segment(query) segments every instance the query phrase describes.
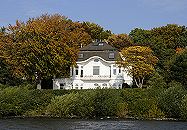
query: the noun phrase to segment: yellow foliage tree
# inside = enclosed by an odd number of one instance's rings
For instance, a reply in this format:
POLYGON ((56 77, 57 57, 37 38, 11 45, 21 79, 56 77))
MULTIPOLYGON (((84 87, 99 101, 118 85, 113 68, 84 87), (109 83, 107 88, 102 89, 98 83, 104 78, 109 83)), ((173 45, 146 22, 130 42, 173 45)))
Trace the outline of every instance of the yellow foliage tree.
POLYGON ((142 46, 131 46, 133 47, 124 48, 121 52, 122 59, 117 62, 120 65, 124 67, 130 76, 134 77, 135 82, 138 87, 141 88, 142 88, 144 80, 145 77, 153 73, 154 71, 154 67, 155 65, 158 61, 157 57, 156 57, 152 54, 152 50, 148 47, 142 46))

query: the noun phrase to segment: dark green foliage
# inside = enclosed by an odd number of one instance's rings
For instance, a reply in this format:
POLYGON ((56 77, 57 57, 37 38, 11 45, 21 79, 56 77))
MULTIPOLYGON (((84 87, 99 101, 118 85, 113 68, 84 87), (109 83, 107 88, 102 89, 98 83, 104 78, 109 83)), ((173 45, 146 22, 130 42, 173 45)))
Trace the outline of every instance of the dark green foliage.
POLYGON ((13 76, 12 72, 11 74, 10 66, 6 64, 4 60, 0 58, 0 84, 8 85, 13 86, 22 84, 24 81, 23 79, 15 77, 16 76, 13 76))
POLYGON ((28 102, 24 100, 27 99, 28 99, 29 91, 27 88, 13 87, 10 88, 6 88, 1 91, 0 92, 0 115, 3 116, 13 116, 22 115, 27 109, 28 102))
POLYGON ((175 80, 182 83, 183 85, 187 86, 187 79, 186 81, 187 77, 187 52, 185 49, 185 51, 177 55, 173 60, 173 62, 170 66, 170 76, 171 80, 175 80))
POLYGON ((185 95, 182 99, 180 107, 181 117, 182 119, 187 120, 187 95, 185 95))
POLYGON ((162 76, 157 72, 155 72, 151 78, 147 81, 148 88, 152 87, 152 88, 156 89, 157 88, 167 88, 167 85, 163 77, 164 76, 162 76))
POLYGON ((164 112, 166 116, 167 114, 167 117, 178 118, 180 118, 180 107, 183 96, 186 94, 185 90, 179 86, 173 86, 175 87, 171 87, 167 89, 161 93, 160 94, 158 98, 159 107, 160 107, 163 112, 164 112))
POLYGON ((156 99, 152 99, 145 98, 141 99, 136 100, 138 101, 132 102, 131 109, 131 116, 138 118, 143 118, 141 119, 150 118, 159 118, 164 117, 164 115, 162 111, 158 108, 157 103, 155 100, 156 99))
POLYGON ((11 116, 24 116, 22 115, 31 116, 47 116, 67 118, 89 118, 108 117, 108 116, 124 118, 133 117, 139 119, 147 119, 169 117, 175 118, 186 119, 187 112, 186 105, 187 107, 186 97, 187 93, 186 90, 181 87, 181 84, 175 82, 171 82, 168 89, 164 88, 155 87, 151 87, 147 89, 111 89, 78 90, 33 90, 31 85, 24 87, 23 86, 17 87, 9 87, 1 85, 0 94, 0 117, 11 116))
POLYGON ((94 110, 95 114, 93 114, 97 117, 115 116, 113 115, 115 115, 117 107, 117 104, 121 102, 122 101, 120 95, 119 91, 114 89, 96 89, 95 92, 96 92, 96 96, 94 100, 94 110))
POLYGON ((94 104, 95 93, 92 91, 88 91, 86 92, 74 93, 66 94, 62 96, 56 96, 52 99, 50 104, 47 107, 47 115, 50 115, 60 117, 70 118, 74 117, 81 118, 91 117, 93 116, 94 106, 93 108, 94 104))
POLYGON ((92 40, 97 40, 95 39, 99 40, 103 40, 106 39, 112 34, 110 30, 104 30, 104 28, 97 24, 88 22, 84 22, 83 21, 82 26, 85 30, 85 32, 86 32, 91 36, 92 40))

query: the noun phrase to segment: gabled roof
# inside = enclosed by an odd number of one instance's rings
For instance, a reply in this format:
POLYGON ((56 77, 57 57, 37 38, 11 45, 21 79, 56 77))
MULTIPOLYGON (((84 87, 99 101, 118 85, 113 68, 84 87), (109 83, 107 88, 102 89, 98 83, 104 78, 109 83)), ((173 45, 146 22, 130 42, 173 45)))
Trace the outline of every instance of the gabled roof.
POLYGON ((82 51, 108 51, 106 50, 111 51, 118 50, 105 42, 93 42, 84 47, 79 50, 82 51))

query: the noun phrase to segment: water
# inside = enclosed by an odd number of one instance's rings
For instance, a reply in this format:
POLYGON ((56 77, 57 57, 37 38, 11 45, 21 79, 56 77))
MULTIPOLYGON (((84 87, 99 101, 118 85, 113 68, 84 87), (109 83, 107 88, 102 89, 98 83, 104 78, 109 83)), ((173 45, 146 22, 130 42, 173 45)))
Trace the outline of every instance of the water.
POLYGON ((1 119, 0 122, 0 130, 187 130, 187 122, 165 121, 147 121, 127 120, 90 120, 66 119, 46 119, 40 118, 42 119, 37 118, 39 119, 1 119))

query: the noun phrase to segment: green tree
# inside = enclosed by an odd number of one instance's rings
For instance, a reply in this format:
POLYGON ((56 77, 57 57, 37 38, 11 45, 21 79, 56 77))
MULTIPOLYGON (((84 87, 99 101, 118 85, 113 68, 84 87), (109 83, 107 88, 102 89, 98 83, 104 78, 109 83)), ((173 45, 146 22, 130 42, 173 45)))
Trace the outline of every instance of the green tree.
POLYGON ((133 47, 124 48, 121 52, 122 58, 123 59, 117 62, 117 63, 125 68, 130 76, 133 76, 136 84, 139 88, 142 88, 145 77, 153 73, 155 69, 154 68, 154 67, 158 60, 156 59, 158 58, 153 55, 153 51, 148 47, 138 46, 131 46, 133 47))
POLYGON ((170 80, 174 80, 181 83, 185 86, 187 85, 187 79, 186 81, 187 77, 187 50, 184 51, 178 54, 177 53, 175 57, 174 55, 174 59, 173 57, 170 65, 169 67, 170 79, 170 80))
POLYGON ((125 47, 133 46, 131 45, 133 44, 131 38, 126 34, 111 34, 113 35, 109 36, 107 40, 109 44, 118 49, 121 50, 125 47))
POLYGON ((65 17, 57 14, 53 15, 47 15, 47 14, 39 17, 30 19, 25 23, 17 21, 16 25, 8 27, 9 34, 8 35, 11 40, 3 44, 3 50, 1 51, 8 64, 10 64, 15 75, 28 79, 32 81, 37 77, 41 79, 49 77, 56 75, 57 76, 68 76, 69 71, 69 67, 75 64, 77 57, 78 49, 81 44, 85 44, 89 43, 91 39, 89 35, 83 29, 81 24, 77 22, 73 22, 65 17))
POLYGON ((149 30, 145 30, 140 28, 136 28, 132 30, 131 31, 129 34, 130 38, 132 39, 133 43, 140 45, 150 45, 151 35, 151 31, 149 30))
POLYGON ((146 30, 140 29, 137 28, 131 31, 130 34, 129 34, 133 41, 135 43, 139 45, 146 45, 150 47, 154 52, 153 52, 155 56, 159 59, 159 61, 156 67, 158 68, 156 69, 160 70, 159 73, 165 78, 163 79, 170 83, 170 74, 168 70, 168 62, 170 62, 170 60, 176 52, 176 50, 183 48, 186 46, 187 46, 187 28, 184 26, 182 26, 174 24, 168 24, 168 25, 160 27, 157 27, 150 30, 146 30))
POLYGON ((83 21, 82 26, 89 35, 91 36, 92 40, 97 40, 95 39, 102 40, 106 39, 111 35, 111 31, 109 30, 104 30, 104 28, 97 24, 89 22, 84 22, 83 21))

